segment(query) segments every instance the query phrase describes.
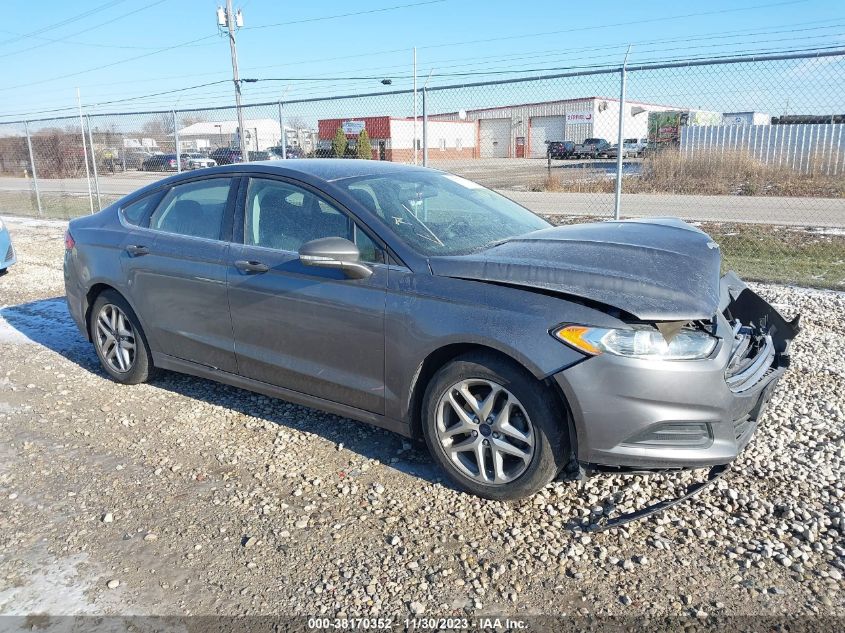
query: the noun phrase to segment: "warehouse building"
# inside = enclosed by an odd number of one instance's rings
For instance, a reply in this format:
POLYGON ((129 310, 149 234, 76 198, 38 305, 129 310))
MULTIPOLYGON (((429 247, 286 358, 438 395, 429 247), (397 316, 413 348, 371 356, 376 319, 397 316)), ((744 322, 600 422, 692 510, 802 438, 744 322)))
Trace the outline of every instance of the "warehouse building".
MULTIPOLYGON (((604 138, 614 144, 618 136, 619 100, 603 97, 587 97, 583 98, 524 104, 456 112, 430 117, 437 120, 456 120, 477 121, 478 126, 479 146, 478 156, 482 158, 530 157, 537 158, 546 156, 547 142, 568 140, 578 143, 592 137, 604 138)), ((676 109, 668 106, 625 101, 625 111, 624 134, 626 138, 645 138, 648 131, 648 112, 676 109)))
MULTIPOLYGON (((416 132, 413 118, 401 118, 384 116, 348 119, 326 119, 318 121, 318 135, 321 146, 327 147, 335 137, 338 129, 342 129, 350 142, 355 142, 361 130, 366 130, 371 142, 373 159, 400 162, 412 162, 414 157, 414 139, 416 138, 418 157, 421 156, 423 123, 421 117, 416 124, 416 132)), ((477 126, 476 122, 456 120, 452 121, 428 120, 428 131, 429 156, 445 159, 469 159, 477 157, 477 126)))
MULTIPOLYGON (((183 149, 205 150, 217 147, 233 147, 239 144, 237 120, 222 120, 218 121, 200 121, 179 129, 180 142, 183 149)), ((279 121, 271 118, 244 120, 245 136, 245 144, 248 151, 259 151, 280 145, 282 136, 279 121)), ((314 150, 314 134, 312 130, 285 126, 286 145, 297 146, 307 153, 314 150)))

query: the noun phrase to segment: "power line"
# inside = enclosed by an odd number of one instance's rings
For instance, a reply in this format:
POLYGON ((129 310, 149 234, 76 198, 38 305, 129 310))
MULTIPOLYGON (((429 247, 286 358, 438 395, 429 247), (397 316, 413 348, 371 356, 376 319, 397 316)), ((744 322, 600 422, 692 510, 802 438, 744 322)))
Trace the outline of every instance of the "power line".
MULTIPOLYGON (((837 46, 831 46, 795 49, 782 49, 778 50, 754 51, 744 54, 735 53, 717 56, 689 56, 684 58, 649 60, 643 60, 640 64, 658 62, 662 63, 689 62, 712 59, 739 58, 743 57, 754 58, 764 55, 794 53, 809 53, 841 48, 841 43, 837 46)), ((604 64, 587 65, 534 69, 525 69, 510 71, 484 71, 469 73, 452 73, 441 77, 468 76, 483 76, 496 73, 509 74, 528 72, 544 72, 591 69, 599 70, 604 69, 611 70, 617 67, 604 64)), ((225 83, 229 80, 220 80, 220 81, 186 87, 179 89, 135 97, 131 99, 121 99, 110 102, 102 102, 93 105, 103 105, 131 100, 137 101, 141 99, 160 95, 187 91, 221 83, 225 83)), ((258 81, 278 81, 289 80, 283 78, 265 78, 258 81)), ((6 117, 23 115, 17 114, 6 114, 1 116, 6 117)), ((72 110, 72 108, 61 108, 54 111, 72 110)), ((371 80, 376 77, 362 77, 361 79, 371 80)), ((258 104, 249 104, 242 107, 252 107, 258 104)), ((384 96, 390 96, 393 92, 386 92, 384 96)), ((229 106, 221 106, 220 109, 229 109, 229 106)))
POLYGON ((186 46, 218 36, 215 34, 209 35, 166 47, 147 53, 91 68, 72 73, 24 84, 0 87, 0 91, 6 91, 36 85, 47 83, 58 80, 73 77, 133 61, 171 50, 177 49, 186 46))
MULTIPOLYGON (((111 19, 68 35, 63 38, 48 38, 33 36, 36 39, 48 40, 46 42, 0 55, 0 58, 10 57, 57 43, 68 43, 78 45, 91 46, 105 48, 140 48, 134 47, 93 44, 71 41, 70 38, 92 31, 117 21, 159 5, 167 0, 158 0, 132 11, 122 14, 111 19)), ((151 49, 155 47, 143 47, 151 49)))
POLYGON ((366 15, 391 11, 406 8, 436 4, 448 1, 446 0, 428 0, 420 2, 393 6, 334 15, 302 19, 277 23, 247 27, 243 27, 243 30, 253 30, 315 22, 342 18, 362 15, 366 15))
POLYGON ((427 49, 469 44, 485 43, 542 36, 563 34, 617 27, 651 23, 696 17, 701 17, 782 6, 805 3, 810 0, 788 0, 781 2, 719 10, 701 12, 672 16, 667 16, 615 23, 580 27, 555 31, 498 37, 441 44, 418 46, 417 49, 427 49))
POLYGON ((50 31, 83 19, 101 11, 126 1, 127 0, 113 0, 82 13, 63 20, 59 22, 52 24, 18 36, 9 40, 0 42, 0 46, 9 44, 50 31))
MULTIPOLYGON (((597 50, 609 50, 607 46, 596 46, 573 49, 559 49, 552 51, 534 51, 527 54, 509 55, 496 58, 482 57, 457 59, 478 59, 484 61, 454 64, 446 68, 487 66, 492 62, 520 59, 536 59, 540 57, 553 57, 572 61, 571 53, 585 52, 597 50), (545 55, 539 55, 535 53, 548 53, 545 55)), ((722 48, 728 46, 735 46, 735 42, 710 45, 689 46, 675 48, 641 49, 637 52, 665 52, 675 50, 684 50, 710 48, 722 48)), ((762 31, 746 34, 746 36, 764 35, 771 33, 809 31, 828 28, 838 28, 844 25, 839 24, 826 27, 817 27, 805 29, 794 29, 790 31, 762 31)), ((808 36, 797 38, 779 38, 749 42, 749 44, 760 44, 770 42, 793 41, 829 37, 829 35, 821 36, 808 36)), ((312 80, 308 78, 295 78, 299 85, 307 84, 336 79, 323 74, 312 80)), ((666 38, 657 40, 649 40, 633 43, 639 45, 653 43, 674 42, 685 38, 666 38)), ((695 38, 687 38, 686 41, 724 39, 724 37, 737 37, 736 36, 711 36, 695 38)), ((407 64, 377 67, 373 70, 390 70, 398 68, 407 68, 407 64)), ((145 99, 146 95, 113 100, 105 103, 145 99)), ((430 62, 438 67, 442 68, 441 64, 452 59, 437 59, 430 62)), ((359 80, 370 80, 382 78, 372 76, 359 78, 359 80)), ((391 73, 382 73, 394 79, 400 79, 391 73)), ((345 74, 344 80, 356 78, 345 74)), ((586 58, 582 57, 573 59, 595 59, 595 57, 586 58)), ((213 85, 218 82, 210 82, 202 85, 213 85)), ((165 91, 157 94, 167 94, 172 91, 165 91)), ((343 85, 352 85, 346 80, 343 85)), ((184 89, 178 89, 173 92, 182 92, 184 89)), ((515 68, 515 66, 506 66, 503 68, 515 68)), ((205 95, 210 98, 217 95, 205 95)), ((614 57, 606 54, 605 58, 614 57)), ((299 86, 296 91, 302 92, 299 86)), ((265 94, 262 90, 258 94, 265 94)))
MULTIPOLYGON (((585 70, 615 67, 617 60, 606 62, 591 64, 536 68, 493 69, 481 71, 454 73, 437 73, 436 78, 465 77, 478 77, 533 73, 547 73, 571 70, 585 70)), ((372 81, 380 79, 382 75, 370 76, 320 77, 263 78, 256 79, 256 83, 295 82, 299 83, 292 92, 299 95, 306 91, 314 97, 314 89, 305 87, 301 84, 320 84, 326 82, 334 82, 332 88, 351 87, 360 85, 359 81, 372 81)), ((727 55, 713 56, 712 54, 669 59, 664 58, 643 60, 638 63, 669 62, 704 59, 720 59, 745 55, 751 57, 762 54, 793 52, 811 52, 842 47, 838 44, 833 46, 796 49, 751 49, 744 51, 734 51, 727 55)), ((152 98, 156 95, 183 92, 226 82, 223 80, 195 86, 148 95, 141 95, 128 98, 89 104, 89 108, 107 104, 130 101, 137 103, 152 98)), ((221 94, 207 94, 188 101, 185 105, 199 104, 207 105, 211 99, 224 97, 229 92, 221 94)), ((249 93, 251 97, 260 97, 271 94, 278 95, 279 91, 275 89, 268 91, 257 91, 249 93)), ((411 80, 410 74, 392 78, 398 80, 411 80)), ((579 59, 596 59, 593 57, 583 57, 579 59)), ((163 107, 172 107, 171 103, 163 107)))

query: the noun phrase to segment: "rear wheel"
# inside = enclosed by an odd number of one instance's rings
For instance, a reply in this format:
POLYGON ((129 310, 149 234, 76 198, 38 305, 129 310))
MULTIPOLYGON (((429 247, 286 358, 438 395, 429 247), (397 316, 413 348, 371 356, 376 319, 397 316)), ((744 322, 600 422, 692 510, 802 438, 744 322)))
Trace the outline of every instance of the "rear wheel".
POLYGON ((90 313, 89 329, 94 346, 101 364, 110 377, 119 382, 126 384, 136 384, 145 382, 151 378, 155 371, 147 342, 134 311, 120 294, 112 290, 106 290, 97 297, 90 313))
POLYGON ((439 370, 428 385, 423 405, 423 431, 430 452, 452 481, 466 491, 488 499, 511 500, 529 496, 546 486, 564 466, 569 456, 567 421, 554 397, 545 387, 519 366, 493 355, 478 354, 459 357, 439 370))

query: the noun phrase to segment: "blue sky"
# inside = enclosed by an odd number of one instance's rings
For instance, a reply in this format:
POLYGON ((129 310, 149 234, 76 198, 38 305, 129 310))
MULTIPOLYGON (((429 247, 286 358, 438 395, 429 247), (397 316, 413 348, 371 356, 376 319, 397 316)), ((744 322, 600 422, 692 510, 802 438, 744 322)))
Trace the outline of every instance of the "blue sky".
MULTIPOLYGON (((631 63, 758 51, 845 46, 845 3, 840 1, 713 0, 699 3, 638 2, 607 0, 603 2, 464 0, 381 0, 296 2, 291 0, 245 0, 234 5, 242 8, 246 26, 237 34, 242 78, 285 79, 244 85, 245 103, 387 90, 412 86, 412 48, 417 45, 420 82, 433 70, 432 85, 512 77, 511 71, 620 64, 628 43, 634 43, 631 63), (391 78, 392 86, 384 87, 377 78, 391 78)), ((0 31, 0 58, 6 71, 0 117, 25 118, 14 115, 75 106, 77 86, 89 111, 126 111, 228 105, 233 102, 231 81, 166 95, 146 95, 231 79, 228 41, 217 33, 214 0, 95 0, 88 2, 6 0, 6 28, 0 31)), ((641 85, 632 87, 632 98, 663 97, 695 108, 754 101, 737 93, 758 91, 769 110, 789 97, 765 94, 756 72, 739 69, 729 76, 728 85, 718 104, 707 89, 693 95, 689 81, 724 86, 717 76, 704 77, 704 71, 681 78, 643 76, 641 85)), ((573 93, 615 94, 615 83, 604 77, 570 86, 573 93)), ((821 95, 824 86, 810 82, 808 91, 815 91, 818 107, 845 110, 842 91, 821 95)), ((793 65, 765 81, 802 83, 814 69, 793 65)), ((515 89, 496 89, 495 100, 506 102, 523 96, 515 89)), ((841 78, 842 64, 825 70, 841 78)), ((486 96, 477 90, 476 101, 483 102, 486 96)))

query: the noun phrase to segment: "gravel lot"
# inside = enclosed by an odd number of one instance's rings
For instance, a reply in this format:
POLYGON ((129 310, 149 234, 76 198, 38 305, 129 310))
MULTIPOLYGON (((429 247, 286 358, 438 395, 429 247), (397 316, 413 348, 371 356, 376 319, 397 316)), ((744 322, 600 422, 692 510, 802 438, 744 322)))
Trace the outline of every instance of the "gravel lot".
POLYGON ((530 500, 515 505, 485 501, 458 492, 442 481, 425 452, 394 435, 349 420, 198 379, 169 374, 148 385, 123 387, 107 379, 64 308, 61 266, 63 225, 15 219, 8 221, 20 261, 0 282, 0 613, 407 615, 520 614, 610 614, 715 616, 734 614, 845 615, 845 294, 772 286, 757 288, 787 314, 803 313, 805 329, 794 347, 795 359, 751 444, 725 478, 696 498, 659 516, 620 529, 589 535, 574 529, 593 508, 638 505, 679 490, 702 473, 653 477, 597 477, 583 484, 557 482, 530 500))

